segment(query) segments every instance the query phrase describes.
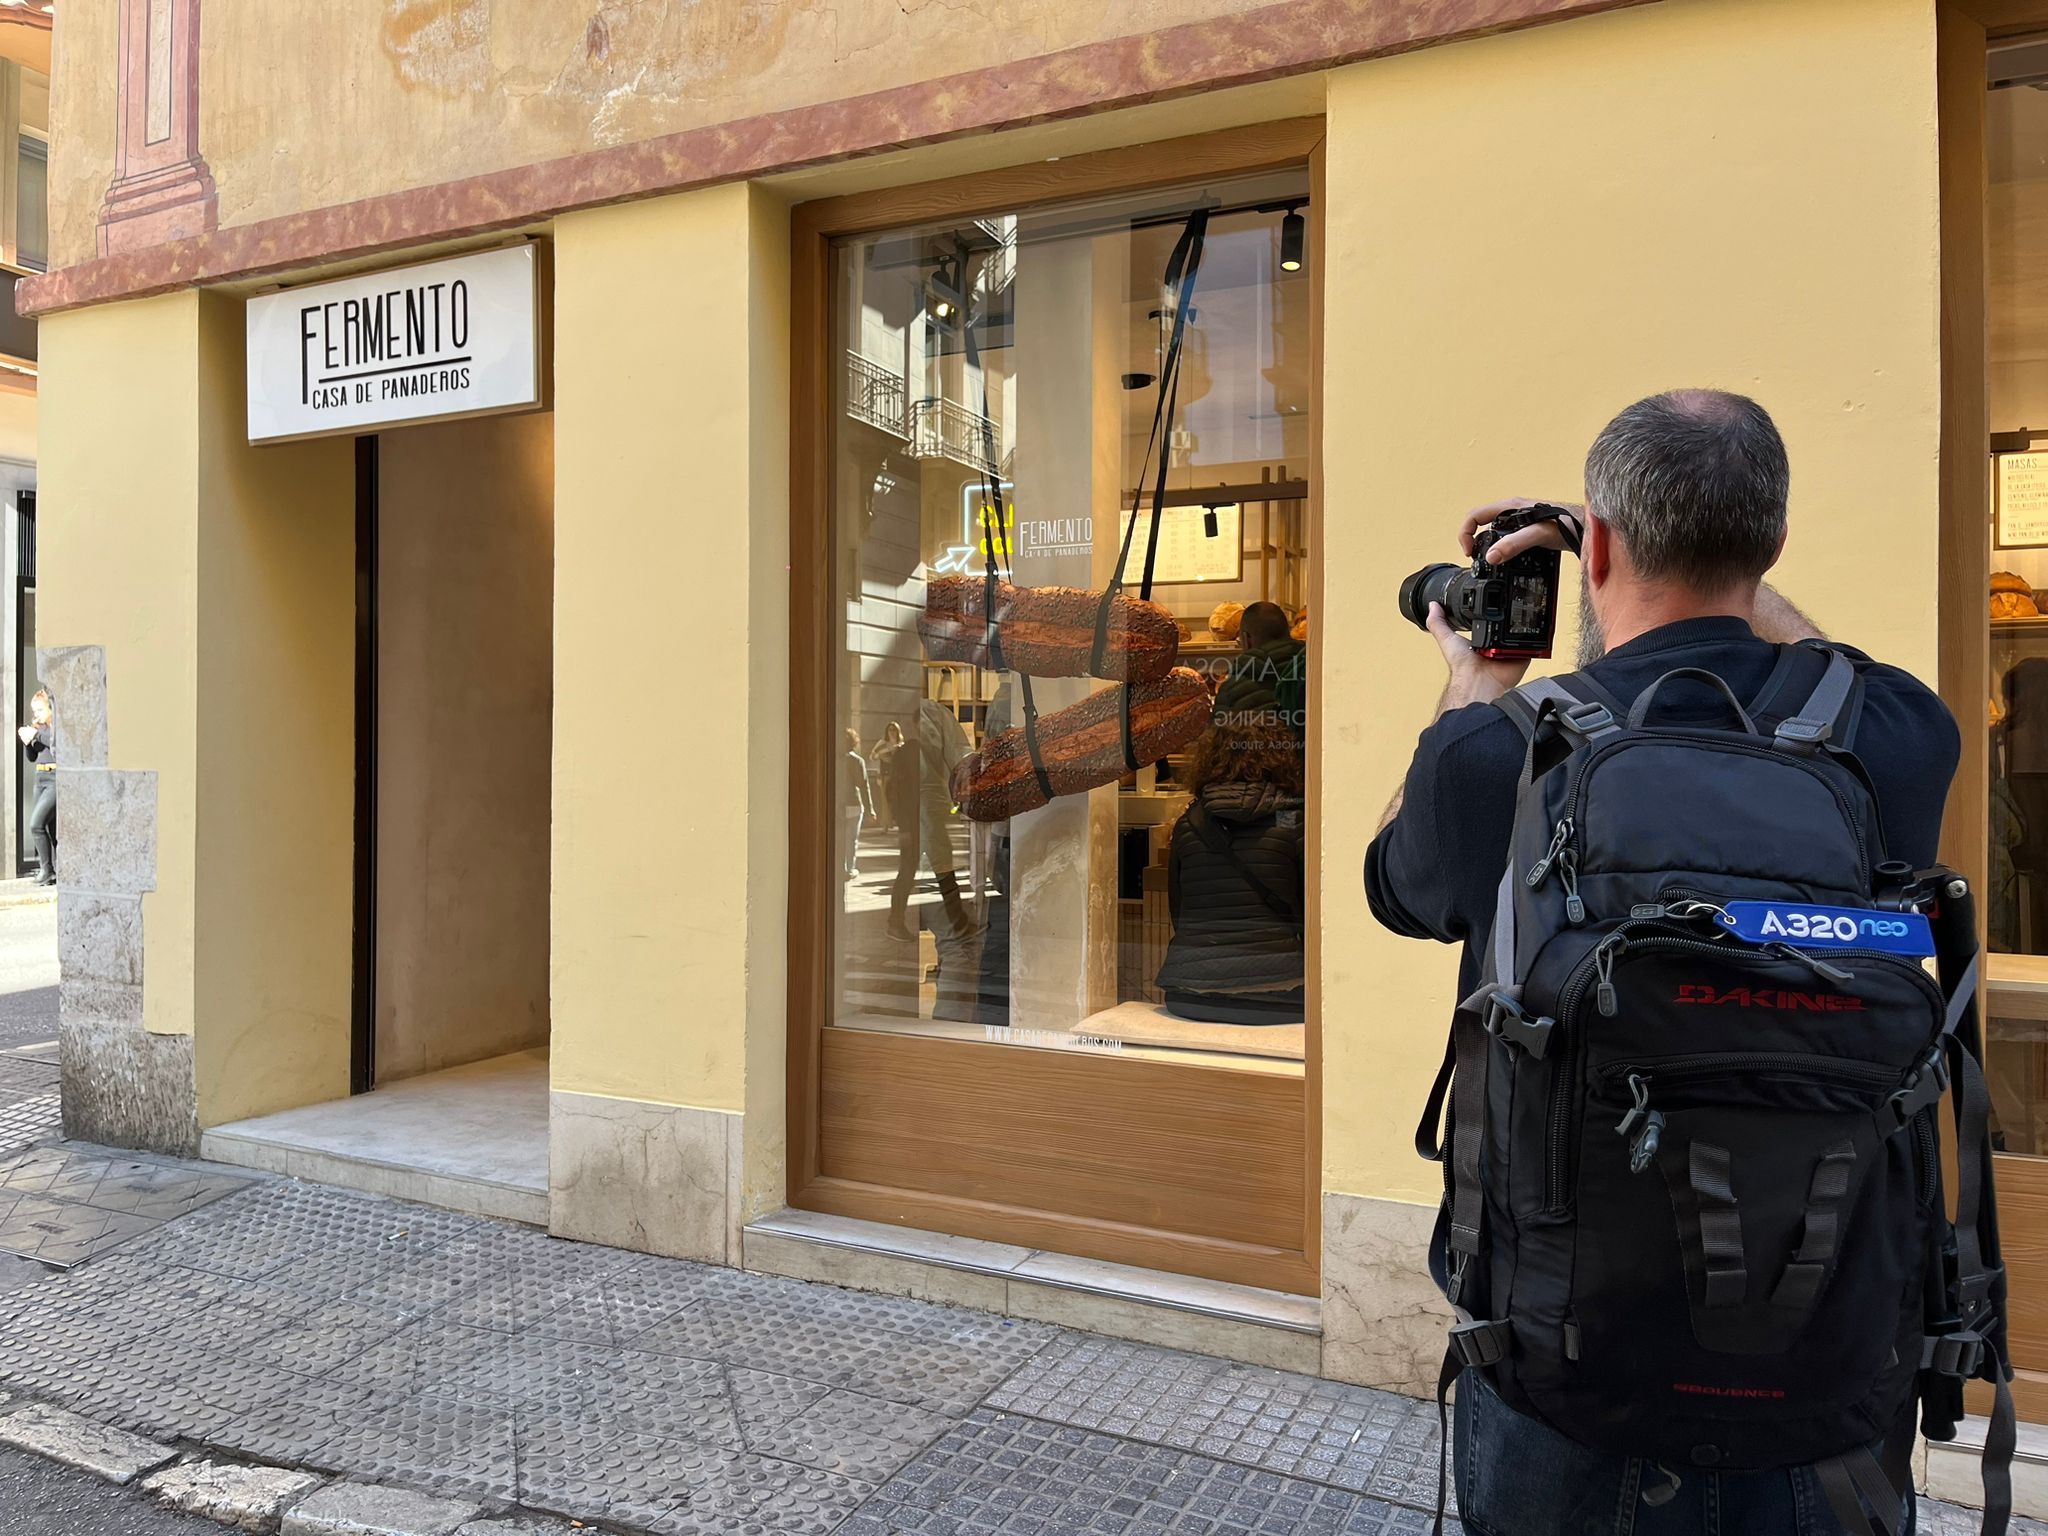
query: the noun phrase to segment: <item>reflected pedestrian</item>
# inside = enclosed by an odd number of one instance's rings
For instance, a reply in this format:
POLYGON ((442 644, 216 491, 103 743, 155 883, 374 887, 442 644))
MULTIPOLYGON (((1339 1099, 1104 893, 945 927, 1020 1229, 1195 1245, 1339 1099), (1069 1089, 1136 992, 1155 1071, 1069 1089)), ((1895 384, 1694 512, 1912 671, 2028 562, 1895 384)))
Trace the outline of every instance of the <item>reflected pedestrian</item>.
POLYGON ((56 850, 56 758, 54 741, 52 701, 46 689, 38 689, 31 700, 31 723, 17 729, 25 755, 34 768, 36 789, 27 828, 36 850, 39 868, 34 884, 49 888, 57 883, 56 850))

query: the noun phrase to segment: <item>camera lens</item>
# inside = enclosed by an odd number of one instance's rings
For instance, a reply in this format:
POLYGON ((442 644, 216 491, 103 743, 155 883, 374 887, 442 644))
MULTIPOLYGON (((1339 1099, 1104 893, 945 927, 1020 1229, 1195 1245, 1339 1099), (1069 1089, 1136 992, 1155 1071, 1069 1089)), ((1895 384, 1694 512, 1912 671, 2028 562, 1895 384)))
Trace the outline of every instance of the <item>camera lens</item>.
POLYGON ((1419 628, 1426 628, 1430 603, 1441 603, 1453 626, 1460 628, 1458 608, 1451 590, 1459 578, 1468 574, 1466 567, 1447 563, 1437 563, 1425 567, 1405 579, 1400 588, 1399 603, 1401 613, 1419 628))

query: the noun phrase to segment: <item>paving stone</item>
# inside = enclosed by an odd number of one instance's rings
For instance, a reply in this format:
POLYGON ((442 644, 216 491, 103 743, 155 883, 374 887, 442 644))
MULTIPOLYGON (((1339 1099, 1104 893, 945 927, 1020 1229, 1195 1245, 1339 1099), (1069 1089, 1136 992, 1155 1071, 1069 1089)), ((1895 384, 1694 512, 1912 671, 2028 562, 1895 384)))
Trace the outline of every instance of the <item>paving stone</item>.
POLYGON ((288 1511, 282 1520, 282 1536, 449 1536, 482 1513, 476 1504, 431 1497, 401 1489, 356 1482, 341 1482, 320 1489, 288 1511))
POLYGON ((182 1511, 246 1531, 267 1535, 278 1531, 283 1511, 321 1485, 323 1479, 313 1474, 274 1467, 255 1467, 210 1460, 195 1460, 174 1464, 144 1479, 143 1487, 162 1501, 182 1511))
POLYGON ((746 1449, 828 1471, 877 1482, 886 1479, 951 1428, 953 1420, 944 1416, 843 1391, 833 1391, 798 1414, 769 1424, 749 1426, 745 1437, 746 1449))
POLYGON ((171 1448, 46 1405, 29 1404, 0 1417, 0 1442, 39 1454, 121 1485, 175 1458, 171 1448))
POLYGON ((61 1131, 61 1100, 58 1094, 52 1093, 17 1100, 0 1108, 0 1150, 14 1150, 56 1135, 61 1131))
POLYGON ((249 1186, 248 1180, 200 1172, 173 1165, 65 1151, 57 1148, 38 1148, 0 1165, 0 1188, 36 1194, 52 1200, 78 1203, 163 1221, 175 1219, 249 1186))
POLYGON ((513 1516, 500 1519, 489 1519, 473 1521, 459 1528, 453 1536, 577 1536, 578 1532, 588 1533, 588 1526, 541 1516, 513 1516))
POLYGON ((60 1267, 73 1266, 157 1228, 160 1224, 144 1217, 13 1193, 0 1199, 5 1208, 0 1214, 0 1250, 60 1267))
POLYGON ((875 1493, 874 1483, 751 1453, 717 1453, 714 1464, 691 1480, 680 1502, 649 1525, 658 1536, 829 1536, 851 1512, 875 1493))
POLYGON ((624 1431, 602 1420, 521 1419, 518 1504, 582 1519, 599 1519, 649 1529, 676 1505, 692 1481, 709 1475, 733 1453, 715 1448, 624 1431))
POLYGON ((321 1464, 320 1453, 345 1429, 395 1408, 397 1397, 333 1381, 308 1379, 294 1382, 282 1396, 263 1406, 232 1414, 204 1438, 212 1444, 261 1460, 290 1463, 321 1464))
POLYGON ((502 1335, 459 1326, 431 1316, 419 1321, 398 1326, 389 1337, 334 1368, 331 1375, 335 1381, 391 1393, 405 1393, 452 1383, 471 1360, 503 1343, 502 1335))
POLYGON ((987 1397, 987 1406, 1137 1439, 1327 1483, 1402 1503, 1433 1502, 1436 1476, 1436 1435, 1433 1408, 1401 1396, 1201 1356, 1085 1335, 1068 1335, 1052 1344, 987 1397))
POLYGON ((398 1400, 346 1425, 311 1458, 334 1471, 434 1490, 438 1493, 512 1502, 519 1488, 513 1413, 509 1406, 429 1393, 398 1400))
POLYGON ((1063 1425, 982 1410, 897 1474, 840 1528, 844 1536, 907 1536, 911 1533, 1142 1532, 1151 1533, 1271 1532, 1305 1536, 1387 1536, 1425 1532, 1432 1518, 1420 1510, 1398 1508, 1349 1492, 1163 1447, 1141 1445, 1063 1425))

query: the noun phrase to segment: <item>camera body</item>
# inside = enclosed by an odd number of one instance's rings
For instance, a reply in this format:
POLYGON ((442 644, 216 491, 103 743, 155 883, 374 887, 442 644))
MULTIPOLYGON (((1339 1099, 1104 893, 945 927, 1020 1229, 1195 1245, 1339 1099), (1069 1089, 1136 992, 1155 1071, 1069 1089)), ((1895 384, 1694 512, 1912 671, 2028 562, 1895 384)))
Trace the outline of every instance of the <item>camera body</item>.
POLYGON ((1560 552, 1553 548, 1530 549, 1497 566, 1487 562, 1487 553, 1500 538, 1536 523, 1554 521, 1565 514, 1562 508, 1542 504, 1503 512, 1475 537, 1470 566, 1441 563, 1425 567, 1403 581, 1399 599, 1402 613, 1418 626, 1426 628, 1430 603, 1439 603, 1452 627, 1468 633, 1474 650, 1491 659, 1539 659, 1551 655, 1555 631, 1561 563, 1560 552))

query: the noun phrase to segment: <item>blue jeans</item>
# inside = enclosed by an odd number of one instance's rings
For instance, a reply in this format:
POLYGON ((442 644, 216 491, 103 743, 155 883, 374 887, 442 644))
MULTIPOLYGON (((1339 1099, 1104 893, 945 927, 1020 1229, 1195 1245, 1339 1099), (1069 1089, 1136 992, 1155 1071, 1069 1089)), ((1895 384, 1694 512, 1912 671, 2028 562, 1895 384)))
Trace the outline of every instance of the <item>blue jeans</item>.
MULTIPOLYGON (((1667 1487, 1670 1479, 1657 1465, 1594 1451, 1509 1408, 1480 1375, 1468 1370, 1459 1381, 1454 1433, 1457 1498, 1467 1536, 1845 1536, 1812 1469, 1803 1467, 1769 1472, 1715 1473, 1688 1467, 1674 1469, 1680 1487, 1666 1502, 1651 1506, 1640 1497, 1667 1487)), ((1911 1491, 1906 1494, 1904 1536, 1916 1530, 1911 1491)))

